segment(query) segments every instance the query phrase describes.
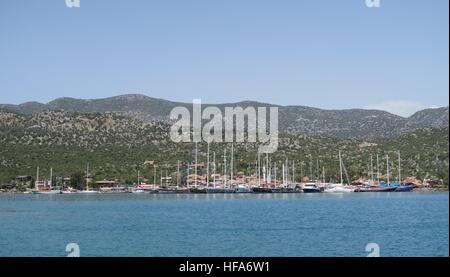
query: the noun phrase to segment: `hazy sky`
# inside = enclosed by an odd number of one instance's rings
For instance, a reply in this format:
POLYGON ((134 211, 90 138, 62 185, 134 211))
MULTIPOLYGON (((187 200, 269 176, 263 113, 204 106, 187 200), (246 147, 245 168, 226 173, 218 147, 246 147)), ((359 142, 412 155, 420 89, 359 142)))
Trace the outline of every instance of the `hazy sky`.
POLYGON ((334 109, 351 108, 376 108, 407 116, 422 108, 448 105, 449 73, 448 0, 381 0, 381 8, 367 8, 364 0, 177 0, 81 0, 81 8, 67 8, 64 0, 0 0, 0 103, 19 103, 32 100, 46 102, 58 97, 98 98, 129 93, 140 93, 155 97, 190 102, 194 98, 201 98, 203 102, 234 102, 247 99, 285 105, 303 105, 334 109))

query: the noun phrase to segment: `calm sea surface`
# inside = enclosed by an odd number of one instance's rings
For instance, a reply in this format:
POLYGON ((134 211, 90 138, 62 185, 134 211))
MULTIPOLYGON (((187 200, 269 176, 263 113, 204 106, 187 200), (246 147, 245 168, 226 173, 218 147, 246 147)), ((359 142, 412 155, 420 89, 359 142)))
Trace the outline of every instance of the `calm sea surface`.
POLYGON ((42 195, 6 194, 0 195, 0 256, 67 256, 66 245, 73 242, 79 244, 81 256, 366 256, 365 246, 371 242, 379 244, 381 256, 449 256, 449 192, 435 192, 425 193, 413 192, 409 193, 294 194, 216 194, 164 195, 142 194, 62 195, 42 195))

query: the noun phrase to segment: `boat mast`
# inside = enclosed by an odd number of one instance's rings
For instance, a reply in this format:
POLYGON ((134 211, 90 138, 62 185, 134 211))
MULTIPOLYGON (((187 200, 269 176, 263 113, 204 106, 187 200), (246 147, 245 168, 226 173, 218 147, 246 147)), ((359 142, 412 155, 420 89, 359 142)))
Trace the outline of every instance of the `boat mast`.
POLYGON ((379 156, 377 152, 376 158, 377 174, 377 182, 379 185, 380 181, 380 177, 379 162, 379 156))
POLYGON ((230 184, 232 185, 233 180, 234 176, 233 174, 234 172, 233 173, 234 167, 234 145, 232 142, 231 147, 231 154, 230 171, 230 184))
POLYGON ((390 185, 390 181, 389 168, 389 157, 387 153, 386 157, 386 161, 387 173, 387 184, 390 185))
POLYGON ((264 164, 262 167, 263 181, 264 184, 267 184, 266 177, 266 167, 264 164))
POLYGON ((258 150, 257 159, 257 170, 258 184, 259 188, 261 186, 260 171, 260 154, 258 149, 257 152, 258 150))
POLYGON ((256 157, 255 161, 255 165, 254 163, 255 167, 255 172, 254 173, 256 174, 254 175, 256 180, 258 179, 258 161, 256 157))
POLYGON ((266 155, 266 163, 265 182, 267 184, 269 180, 269 157, 267 152, 266 155))
POLYGON ((304 178, 303 173, 303 161, 300 161, 300 183, 304 182, 303 181, 303 176, 304 178))
POLYGON ((295 183, 295 162, 293 159, 292 164, 292 182, 295 183))
POLYGON ((322 170, 323 180, 323 184, 325 184, 325 167, 323 166, 322 170))
POLYGON ((179 189, 180 173, 179 171, 180 167, 180 162, 181 161, 177 160, 177 190, 179 189))
POLYGON ((371 153, 370 158, 370 166, 371 170, 370 168, 371 176, 371 182, 373 185, 374 181, 373 166, 373 158, 371 153))
POLYGON ((189 187, 189 181, 190 169, 191 165, 188 160, 187 167, 187 175, 186 182, 186 186, 189 187))
POLYGON ((402 184, 401 173, 401 160, 400 151, 398 151, 398 177, 400 186, 402 184))
POLYGON ((165 185, 167 188, 168 180, 168 175, 167 166, 165 172, 166 173, 165 176, 165 185))
MULTIPOLYGON (((262 170, 263 182, 266 186, 267 182, 267 177, 266 179, 267 175, 266 169, 267 164, 268 163, 264 162, 264 157, 262 161, 261 160, 262 166, 262 170)), ((267 156, 267 153, 266 154, 267 156)))
POLYGON ((155 187, 156 183, 156 166, 157 165, 153 164, 153 170, 154 172, 153 173, 154 177, 153 175, 154 179, 154 182, 153 183, 155 187))
POLYGON ((342 168, 347 180, 349 186, 351 184, 351 180, 350 179, 344 163, 342 160, 341 158, 341 160, 342 168))
POLYGON ((274 186, 276 189, 277 177, 277 164, 275 160, 274 165, 274 186))
POLYGON ((207 146, 207 169, 206 184, 207 188, 209 185, 209 174, 210 158, 210 145, 208 141, 207 146))
POLYGON ((215 189, 216 185, 216 155, 214 150, 213 155, 213 172, 214 170, 213 175, 214 173, 213 178, 213 186, 215 189))
POLYGON ((224 147, 224 156, 223 154, 224 162, 224 172, 223 170, 224 178, 223 183, 226 188, 227 182, 227 170, 226 155, 226 147, 224 147))
POLYGON ((310 175, 309 179, 312 180, 313 176, 313 167, 312 162, 313 164, 312 156, 313 155, 309 154, 310 158, 310 164, 309 162, 310 170, 310 175))
POLYGON ((89 163, 87 164, 86 175, 86 191, 90 190, 89 189, 88 185, 89 183, 89 176, 88 178, 89 174, 89 163))
POLYGON ((340 173, 340 184, 343 185, 343 175, 342 162, 341 151, 339 151, 339 157, 340 173))
POLYGON ((194 182, 196 189, 197 187, 197 171, 198 155, 198 142, 195 142, 195 157, 194 174, 194 182))
POLYGON ((50 168, 50 186, 49 184, 50 188, 51 189, 53 185, 53 170, 54 169, 50 168))
POLYGON ((39 166, 37 166, 37 172, 36 176, 35 189, 37 190, 38 189, 39 177, 39 166))
POLYGON ((321 180, 320 179, 319 163, 319 162, 318 158, 317 160, 316 158, 316 171, 317 181, 321 180))
POLYGON ((288 184, 289 180, 289 162, 287 156, 286 159, 286 164, 285 168, 286 172, 286 185, 288 184))
POLYGON ((137 184, 139 187, 140 183, 140 172, 138 169, 137 174, 137 184))

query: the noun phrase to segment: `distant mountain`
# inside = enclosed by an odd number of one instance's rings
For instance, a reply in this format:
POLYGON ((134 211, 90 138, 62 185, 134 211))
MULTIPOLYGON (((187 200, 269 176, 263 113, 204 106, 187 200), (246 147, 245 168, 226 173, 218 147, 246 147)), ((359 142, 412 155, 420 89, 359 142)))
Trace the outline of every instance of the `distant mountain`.
POLYGON ((412 127, 420 128, 424 126, 432 127, 436 128, 440 128, 444 126, 448 126, 449 122, 449 107, 443 107, 441 108, 427 109, 419 111, 414 114, 408 118, 407 126, 412 127))
MULTIPOLYGON (((407 118, 391 114, 385 111, 356 109, 340 110, 327 110, 303 106, 279 106, 279 124, 280 132, 292 134, 306 134, 332 136, 346 138, 362 138, 393 137, 422 128, 445 128, 449 126, 449 107, 422 110, 407 118)), ((108 112, 145 121, 160 121, 167 122, 171 110, 177 106, 183 106, 192 109, 192 103, 182 103, 159 99, 137 94, 130 94, 101 99, 86 100, 71 98, 60 98, 45 104, 34 102, 30 102, 18 105, 0 105, 0 109, 12 111, 23 114, 34 114, 48 110, 60 110, 84 113, 99 113, 108 112)), ((240 106, 244 108, 248 106, 271 106, 270 104, 248 101, 215 105, 222 109, 226 106, 240 106)), ((209 106, 205 103, 204 107, 209 106)))
POLYGON ((172 108, 181 105, 189 106, 188 105, 155 98, 148 97, 143 95, 135 94, 130 94, 107 98, 88 100, 65 97, 56 99, 46 104, 35 102, 31 102, 18 105, 0 105, 0 108, 11 111, 17 112, 23 114, 32 114, 42 112, 48 110, 59 110, 83 113, 94 113, 111 112, 126 116, 134 117, 144 120, 152 120, 166 121, 172 108))
POLYGON ((0 104, 0 109, 8 110, 18 112, 24 114, 32 114, 41 112, 46 110, 49 109, 47 105, 37 102, 27 102, 19 105, 4 104, 0 104))

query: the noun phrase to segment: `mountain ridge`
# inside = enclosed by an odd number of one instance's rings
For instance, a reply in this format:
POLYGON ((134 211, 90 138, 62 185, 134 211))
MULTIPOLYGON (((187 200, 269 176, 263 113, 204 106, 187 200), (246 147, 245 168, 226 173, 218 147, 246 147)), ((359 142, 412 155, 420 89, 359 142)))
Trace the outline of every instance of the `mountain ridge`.
MULTIPOLYGON (((449 124, 449 106, 418 111, 409 117, 404 117, 380 110, 368 109, 335 109, 331 110, 297 105, 282 106, 248 100, 240 102, 217 104, 202 103, 202 107, 217 106, 222 110, 228 106, 235 107, 240 105, 244 108, 249 106, 262 107, 274 106, 279 108, 279 129, 281 133, 298 134, 305 134, 360 138, 383 137, 393 137, 422 128, 446 128, 449 124)), ((106 98, 90 99, 81 99, 69 97, 63 97, 55 99, 45 104, 37 102, 26 102, 18 105, 0 104, 0 109, 16 112, 20 114, 34 114, 46 111, 68 111, 82 113, 113 113, 123 116, 149 122, 156 121, 169 122, 170 111, 175 107, 180 106, 192 109, 192 103, 178 102, 148 96, 141 94, 125 94, 106 98)))
MULTIPOLYGON (((18 104, 0 104, 0 108, 4 108, 7 107, 12 109, 14 108, 19 109, 19 112, 26 113, 25 111, 20 110, 20 108, 32 105, 40 106, 48 108, 53 108, 59 105, 61 101, 74 101, 86 103, 90 103, 99 102, 107 100, 145 100, 158 101, 176 104, 177 105, 193 105, 189 102, 174 101, 148 96, 144 94, 122 94, 110 97, 86 99, 71 97, 58 97, 46 103, 44 103, 37 101, 29 101, 18 104)), ((263 105, 275 107, 291 108, 296 107, 314 109, 324 111, 334 111, 332 112, 359 110, 364 111, 380 112, 407 119, 412 117, 418 113, 429 110, 437 110, 445 108, 448 110, 449 106, 444 106, 432 108, 427 108, 416 112, 412 115, 408 117, 397 115, 384 110, 374 109, 355 108, 335 109, 328 109, 309 106, 301 105, 288 105, 272 104, 248 99, 236 102, 214 103, 202 103, 202 105, 209 106, 215 105, 220 106, 230 105, 232 106, 242 104, 248 105, 249 104, 263 105)))

